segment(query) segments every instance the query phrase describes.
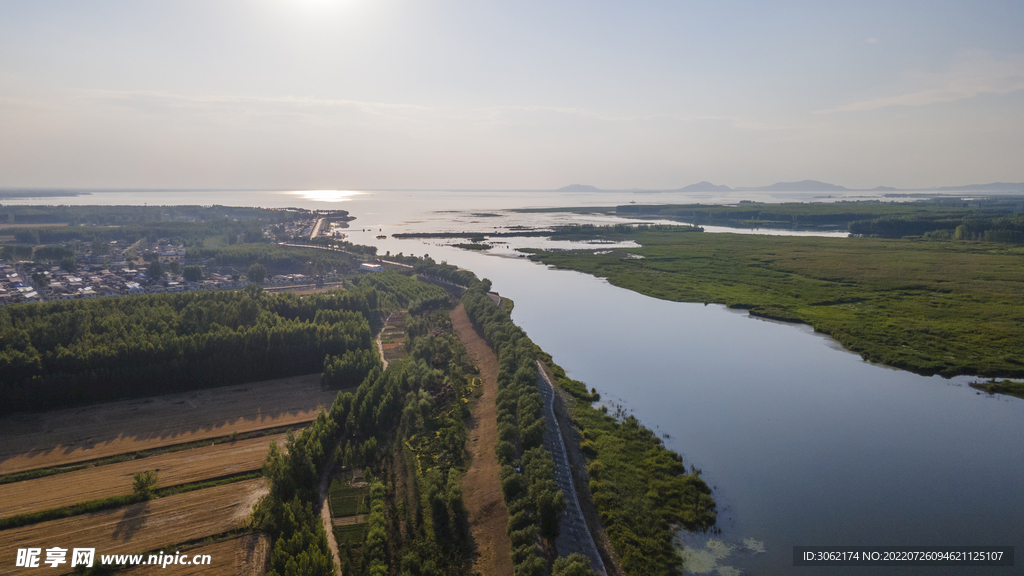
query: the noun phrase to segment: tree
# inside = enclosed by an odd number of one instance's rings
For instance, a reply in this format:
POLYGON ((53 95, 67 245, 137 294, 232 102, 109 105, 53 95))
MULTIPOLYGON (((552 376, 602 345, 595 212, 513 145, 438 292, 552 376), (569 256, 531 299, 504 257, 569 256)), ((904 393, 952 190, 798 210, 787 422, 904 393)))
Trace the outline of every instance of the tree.
POLYGON ((556 559, 552 572, 553 576, 593 576, 589 560, 580 553, 573 553, 568 556, 556 559))
POLYGON ((68 272, 73 272, 77 269, 77 265, 76 261, 74 257, 65 257, 60 260, 60 268, 68 272))
POLYGON ((172 275, 177 275, 180 271, 180 265, 178 261, 172 260, 168 266, 169 270, 172 275))
POLYGON ((186 281, 197 282, 201 280, 202 276, 202 272, 201 268, 197 265, 188 265, 183 270, 183 276, 186 281))
POLYGON ((148 271, 148 277, 155 279, 159 279, 164 274, 163 268, 158 259, 149 264, 148 271))
POLYGON ((32 279, 35 284, 40 287, 46 287, 48 284, 48 280, 45 274, 41 272, 36 273, 32 274, 32 279))
POLYGON ((261 263, 254 263, 248 268, 247 277, 251 283, 262 283, 266 275, 266 269, 261 263))
POLYGON ((141 499, 147 500, 152 498, 158 483, 158 477, 155 471, 149 470, 134 474, 133 479, 133 494, 141 499))

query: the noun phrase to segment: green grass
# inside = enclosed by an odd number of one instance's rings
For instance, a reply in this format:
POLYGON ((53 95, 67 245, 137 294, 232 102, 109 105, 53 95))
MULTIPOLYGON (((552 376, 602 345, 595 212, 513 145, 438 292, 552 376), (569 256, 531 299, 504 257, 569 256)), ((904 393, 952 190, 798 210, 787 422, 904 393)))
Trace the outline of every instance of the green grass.
POLYGON ((369 513, 368 501, 369 487, 353 487, 348 482, 335 479, 331 483, 329 490, 330 507, 333 516, 338 517, 369 513))
POLYGON ((1002 394, 1014 396, 1018 398, 1024 399, 1024 382, 1020 382, 1005 380, 1000 382, 975 383, 971 384, 972 387, 994 394, 1002 394))
POLYGON ((607 278, 612 284, 665 300, 722 303, 763 317, 807 323, 868 359, 923 374, 1019 377, 1024 373, 1024 247, 982 242, 936 242, 907 239, 793 237, 660 231, 639 231, 632 237, 643 246, 629 251, 644 258, 630 260, 622 250, 598 256, 588 251, 535 251, 531 258, 561 268, 572 269, 607 278))

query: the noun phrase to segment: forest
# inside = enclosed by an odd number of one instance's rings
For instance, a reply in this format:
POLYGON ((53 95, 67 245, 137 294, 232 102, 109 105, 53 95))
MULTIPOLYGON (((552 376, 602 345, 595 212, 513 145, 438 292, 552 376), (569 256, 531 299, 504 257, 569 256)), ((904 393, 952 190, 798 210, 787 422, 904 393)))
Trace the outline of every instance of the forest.
POLYGON ((300 297, 292 294, 266 294, 254 286, 249 290, 153 295, 4 306, 0 311, 0 410, 5 412, 45 409, 91 402, 154 395, 321 371, 326 356, 371 349, 372 341, 369 320, 378 306, 378 292, 372 287, 300 297))

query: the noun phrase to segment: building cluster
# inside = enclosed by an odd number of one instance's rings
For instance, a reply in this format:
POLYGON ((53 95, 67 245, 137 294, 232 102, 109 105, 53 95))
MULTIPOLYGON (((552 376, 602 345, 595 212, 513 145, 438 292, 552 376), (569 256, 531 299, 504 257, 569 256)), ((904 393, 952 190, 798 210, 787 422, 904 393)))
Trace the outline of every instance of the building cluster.
POLYGON ((0 305, 5 304, 23 302, 36 302, 40 301, 41 297, 36 290, 30 281, 21 276, 14 266, 0 261, 0 305))

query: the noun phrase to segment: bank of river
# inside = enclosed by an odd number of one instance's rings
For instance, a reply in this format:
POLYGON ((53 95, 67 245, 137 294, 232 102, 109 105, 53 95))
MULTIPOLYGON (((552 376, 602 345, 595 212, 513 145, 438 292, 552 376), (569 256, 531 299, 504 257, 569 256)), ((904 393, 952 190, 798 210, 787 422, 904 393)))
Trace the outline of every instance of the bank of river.
MULTIPOLYGON (((376 234, 437 229, 445 221, 451 230, 487 220, 489 227, 506 225, 500 218, 471 215, 468 211, 499 209, 493 198, 452 195, 404 204, 398 194, 342 203, 308 202, 295 195, 280 197, 207 195, 206 203, 346 208, 353 211, 351 241, 379 246, 380 252, 427 253, 491 279, 496 290, 516 300, 512 318, 573 377, 595 387, 606 400, 617 402, 666 438, 666 443, 703 472, 720 506, 720 536, 686 538, 686 545, 711 573, 791 574, 794 545, 852 544, 857 545, 1011 545, 1024 554, 1024 491, 1019 489, 1024 478, 1024 400, 980 393, 966 385, 970 378, 929 378, 870 364, 804 326, 765 322, 722 307, 655 300, 576 272, 554 270, 515 256, 514 250, 466 251, 429 241, 376 239, 376 234)), ((864 568, 833 569, 799 568, 799 574, 867 574, 864 568)), ((1018 568, 984 568, 984 575, 1020 574, 1018 568)), ((975 574, 978 569, 942 569, 942 574, 975 574)), ((560 198, 548 205, 581 205, 576 198, 560 198)), ((904 574, 935 574, 935 568, 907 569, 904 574)), ((517 198, 508 193, 505 208, 517 198)))

